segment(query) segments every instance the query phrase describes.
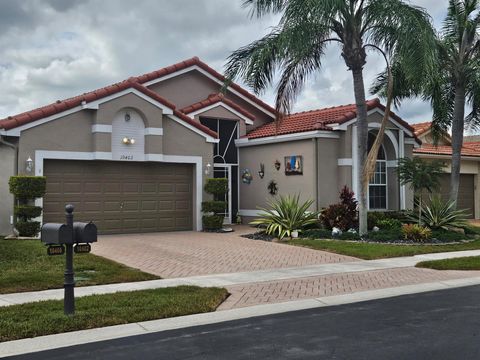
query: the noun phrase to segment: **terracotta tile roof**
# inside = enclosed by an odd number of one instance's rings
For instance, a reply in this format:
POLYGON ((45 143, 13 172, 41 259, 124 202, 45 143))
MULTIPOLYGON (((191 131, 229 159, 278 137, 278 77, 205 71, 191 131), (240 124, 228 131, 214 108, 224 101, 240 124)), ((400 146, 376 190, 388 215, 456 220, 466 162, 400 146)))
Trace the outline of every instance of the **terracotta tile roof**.
MULTIPOLYGON (((436 146, 432 144, 423 144, 422 147, 414 149, 413 152, 417 154, 443 155, 452 155, 452 147, 448 145, 440 145, 436 146)), ((470 143, 466 143, 462 148, 461 155, 471 157, 480 157, 480 142, 472 142, 470 143)))
POLYGON ((424 122, 412 124, 410 125, 414 128, 415 134, 416 136, 420 136, 422 134, 426 132, 431 128, 432 122, 430 121, 426 122, 424 122))
POLYGON ((228 99, 222 94, 210 94, 207 99, 201 101, 186 107, 180 110, 182 113, 188 114, 193 112, 204 108, 217 103, 222 102, 253 121, 255 120, 255 116, 249 112, 232 101, 228 99))
MULTIPOLYGON (((287 116, 282 120, 278 126, 273 122, 264 125, 251 131, 246 137, 251 139, 279 135, 289 134, 317 130, 323 130, 332 131, 331 124, 341 124, 353 119, 356 117, 356 104, 348 104, 339 106, 314 110, 296 113, 287 116)), ((385 107, 381 104, 379 99, 375 98, 367 101, 367 109, 371 110, 375 108, 379 108, 384 111, 385 107)), ((407 123, 391 111, 391 117, 413 132, 413 128, 407 123)))
MULTIPOLYGON (((225 77, 221 74, 203 62, 198 58, 198 57, 194 57, 175 64, 140 76, 136 78, 138 82, 143 83, 151 81, 164 76, 187 68, 195 65, 207 72, 214 77, 223 82, 225 81, 225 77)), ((260 106, 265 110, 273 114, 276 114, 276 110, 272 107, 255 96, 237 84, 233 82, 229 84, 229 87, 235 90, 255 103, 260 106)))
MULTIPOLYGON (((174 110, 175 115, 188 122, 203 131, 213 136, 217 137, 216 133, 204 126, 195 122, 184 114, 175 109, 175 105, 147 88, 143 85, 144 83, 175 72, 195 65, 207 72, 219 80, 224 82, 225 78, 222 75, 204 63, 197 57, 192 58, 158 70, 136 77, 132 77, 128 79, 105 87, 63 100, 58 100, 54 103, 12 116, 0 120, 0 129, 9 130, 43 118, 57 114, 63 111, 69 110, 82 104, 83 102, 88 103, 122 91, 128 88, 133 87, 158 101, 168 107, 174 110)), ((263 108, 267 111, 275 114, 275 109, 262 101, 235 83, 233 83, 229 86, 263 108)))

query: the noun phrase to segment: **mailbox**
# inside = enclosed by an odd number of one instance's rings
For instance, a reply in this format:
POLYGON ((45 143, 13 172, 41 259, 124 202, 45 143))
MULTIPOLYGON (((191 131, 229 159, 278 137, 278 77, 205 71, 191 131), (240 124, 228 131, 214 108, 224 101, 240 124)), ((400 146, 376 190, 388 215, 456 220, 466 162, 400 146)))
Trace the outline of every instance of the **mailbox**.
POLYGON ((41 241, 46 244, 49 245, 69 244, 73 243, 73 232, 71 227, 67 225, 63 224, 55 223, 47 223, 42 226, 41 231, 41 241))
POLYGON ((90 223, 78 222, 74 222, 73 225, 75 238, 75 242, 78 243, 88 243, 97 242, 97 229, 96 225, 91 222, 90 223))

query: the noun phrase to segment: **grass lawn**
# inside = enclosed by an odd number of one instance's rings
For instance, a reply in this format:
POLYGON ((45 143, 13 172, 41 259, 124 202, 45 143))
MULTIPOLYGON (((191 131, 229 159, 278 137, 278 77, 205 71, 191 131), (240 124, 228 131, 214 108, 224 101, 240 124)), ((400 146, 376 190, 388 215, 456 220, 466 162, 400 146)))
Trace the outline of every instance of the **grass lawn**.
POLYGON ((377 243, 362 243, 350 242, 343 240, 321 240, 300 238, 287 241, 287 243, 293 245, 306 247, 318 250, 322 250, 355 257, 367 260, 395 257, 407 256, 411 256, 419 254, 445 252, 480 249, 480 240, 476 240, 472 242, 459 244, 445 245, 392 245, 377 243))
POLYGON ((439 270, 480 270, 480 256, 474 256, 472 257, 455 258, 440 260, 430 261, 426 261, 416 264, 416 267, 427 268, 439 270))
MULTIPOLYGON (((63 275, 65 263, 65 255, 57 256, 48 256, 44 245, 38 240, 4 240, 0 238, 0 294, 7 293, 34 291, 63 287, 63 275)), ((157 279, 157 276, 145 273, 92 254, 74 254, 74 268, 77 286, 82 286, 115 283, 139 281, 157 279)))
POLYGON ((214 311, 228 296, 227 290, 220 288, 203 288, 191 286, 181 286, 177 287, 110 294, 86 296, 76 299, 76 312, 74 316, 68 317, 63 314, 63 300, 45 301, 5 307, 0 308, 0 342, 52 334, 151 320, 214 311))

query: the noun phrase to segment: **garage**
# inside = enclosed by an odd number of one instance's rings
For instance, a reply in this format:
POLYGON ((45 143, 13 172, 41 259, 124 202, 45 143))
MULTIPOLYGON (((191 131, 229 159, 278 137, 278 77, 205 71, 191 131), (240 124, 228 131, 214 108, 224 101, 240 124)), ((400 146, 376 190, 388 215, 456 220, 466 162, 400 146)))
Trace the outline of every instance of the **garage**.
POLYGON ((101 234, 137 233, 185 230, 193 230, 193 166, 188 164, 145 163, 106 161, 44 160, 44 174, 47 179, 47 189, 43 204, 44 208, 43 222, 64 222, 64 206, 68 203, 75 204, 75 221, 95 221, 101 234))
MULTIPOLYGON (((461 174, 459 187, 457 208, 462 209, 466 209, 469 215, 469 219, 474 217, 474 203, 475 199, 474 192, 474 174, 461 174)), ((449 199, 450 191, 450 174, 442 174, 440 181, 440 192, 442 196, 445 200, 449 199)))

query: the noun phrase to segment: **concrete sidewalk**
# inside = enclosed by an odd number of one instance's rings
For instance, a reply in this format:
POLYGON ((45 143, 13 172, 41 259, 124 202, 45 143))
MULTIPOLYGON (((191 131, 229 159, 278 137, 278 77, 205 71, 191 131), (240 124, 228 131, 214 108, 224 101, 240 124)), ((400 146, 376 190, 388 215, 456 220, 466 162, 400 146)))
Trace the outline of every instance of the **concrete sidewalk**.
MULTIPOLYGON (((262 303, 279 302, 302 298, 316 297, 327 294, 342 294, 401 285, 424 283, 461 278, 480 276, 480 272, 438 271, 412 268, 415 264, 421 261, 473 256, 480 256, 480 250, 426 254, 409 257, 405 257, 364 261, 358 261, 269 270, 197 276, 190 277, 84 287, 78 287, 75 291, 77 297, 95 294, 105 294, 118 292, 160 288, 182 285, 186 285, 226 287, 233 295, 220 309, 257 305, 262 303), (392 269, 404 269, 392 273, 392 269), (335 291, 327 290, 334 287, 335 291)), ((63 299, 63 289, 51 290, 0 295, 0 306, 6 306, 44 300, 63 299)))

